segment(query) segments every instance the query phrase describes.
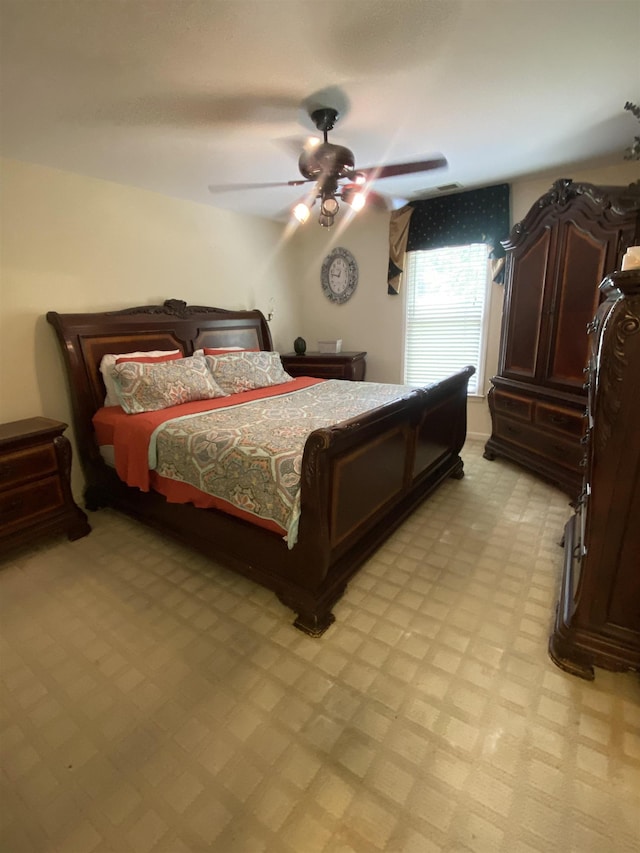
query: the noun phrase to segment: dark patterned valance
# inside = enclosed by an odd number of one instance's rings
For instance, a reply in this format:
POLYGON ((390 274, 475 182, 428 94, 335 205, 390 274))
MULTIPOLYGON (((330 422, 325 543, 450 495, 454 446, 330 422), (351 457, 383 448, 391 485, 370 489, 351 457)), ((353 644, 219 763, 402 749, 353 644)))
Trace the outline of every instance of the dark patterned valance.
POLYGON ((504 257, 504 250, 499 241, 507 239, 510 229, 510 213, 509 209, 510 193, 508 183, 414 202, 409 205, 413 208, 409 229, 406 251, 426 250, 480 242, 493 246, 492 258, 504 257))

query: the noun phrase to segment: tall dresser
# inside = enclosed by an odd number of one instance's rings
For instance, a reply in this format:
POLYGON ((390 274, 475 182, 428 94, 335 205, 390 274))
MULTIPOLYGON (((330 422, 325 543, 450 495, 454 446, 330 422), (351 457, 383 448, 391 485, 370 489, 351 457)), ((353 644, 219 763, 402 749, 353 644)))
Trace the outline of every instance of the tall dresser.
POLYGON ((601 289, 604 298, 589 329, 588 395, 584 479, 575 513, 566 526, 564 544, 564 570, 554 628, 549 645, 550 656, 560 667, 581 677, 593 679, 593 665, 615 670, 640 670, 640 269, 612 274, 603 281, 601 289))
POLYGON ((493 379, 488 398, 492 421, 492 434, 485 448, 485 458, 505 457, 550 480, 576 500, 581 488, 586 395, 584 370, 587 360, 587 337, 584 331, 594 315, 600 300, 599 284, 607 274, 618 268, 626 247, 640 243, 640 186, 602 187, 561 179, 537 201, 521 222, 515 225, 505 246, 507 252, 504 308, 498 373, 493 379))

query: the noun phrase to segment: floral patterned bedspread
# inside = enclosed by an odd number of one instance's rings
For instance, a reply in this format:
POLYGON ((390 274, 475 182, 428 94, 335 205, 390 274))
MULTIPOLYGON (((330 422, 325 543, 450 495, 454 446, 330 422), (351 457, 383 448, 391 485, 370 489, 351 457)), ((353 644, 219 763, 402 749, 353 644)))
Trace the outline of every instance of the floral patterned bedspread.
POLYGON ((248 513, 274 522, 286 531, 286 540, 290 549, 296 542, 300 510, 300 479, 303 451, 308 435, 316 429, 331 426, 403 397, 415 389, 408 386, 338 380, 331 380, 280 396, 256 400, 203 414, 188 415, 165 422, 154 431, 149 446, 149 467, 162 476, 187 483, 248 513))

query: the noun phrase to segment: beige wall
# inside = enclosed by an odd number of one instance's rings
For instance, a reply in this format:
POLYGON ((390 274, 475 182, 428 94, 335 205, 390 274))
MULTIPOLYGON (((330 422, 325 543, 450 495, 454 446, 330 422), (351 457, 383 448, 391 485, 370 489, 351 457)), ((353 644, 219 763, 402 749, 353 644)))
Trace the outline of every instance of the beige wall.
MULTIPOLYGON (((386 293, 388 214, 363 211, 345 231, 336 226, 328 232, 312 220, 290 237, 280 225, 97 180, 7 160, 0 160, 2 191, 0 213, 0 421, 9 421, 40 414, 72 422, 58 345, 44 315, 49 309, 63 312, 100 310, 160 302, 173 296, 193 303, 232 308, 276 308, 272 328, 275 347, 282 352, 291 350, 295 336, 302 335, 312 350, 321 338, 343 338, 343 349, 368 350, 367 375, 372 381, 399 382, 402 378, 404 299, 386 293), (322 294, 319 269, 328 251, 338 244, 350 249, 358 260, 360 275, 357 291, 346 305, 334 306, 322 294)), ((512 187, 512 220, 521 220, 533 202, 551 186, 556 174, 515 182, 512 187)), ((563 173, 573 179, 605 184, 623 184, 637 179, 637 163, 623 163, 613 167, 563 173)), ((496 372, 502 307, 502 287, 492 286, 487 381, 496 372)), ((489 435, 491 425, 484 397, 469 401, 469 434, 489 435)), ((74 469, 74 492, 82 491, 78 465, 74 469)))
POLYGON ((403 308, 401 299, 388 296, 386 292, 386 277, 388 258, 389 217, 386 213, 362 211, 344 231, 339 224, 328 231, 311 218, 297 233, 294 242, 300 276, 299 288, 306 294, 303 303, 299 333, 307 340, 308 349, 316 350, 318 340, 342 338, 344 350, 367 351, 367 378, 374 381, 395 383, 401 381, 403 308), (340 305, 330 302, 323 293, 320 278, 322 263, 328 252, 337 246, 344 246, 350 250, 358 263, 359 277, 357 289, 349 301, 340 305))
MULTIPOLYGON (((266 313, 271 299, 276 308, 272 329, 275 345, 280 348, 298 322, 298 292, 289 286, 293 276, 291 252, 281 245, 282 226, 260 219, 242 216, 102 181, 7 160, 0 160, 2 191, 0 219, 0 420, 4 422, 42 414, 71 423, 62 363, 52 328, 45 320, 46 311, 79 312, 162 302, 168 298, 181 298, 188 302, 230 308, 259 308, 266 313)), ((79 491, 80 476, 77 464, 74 468, 74 491, 79 491)))
MULTIPOLYGON (((343 338, 343 349, 367 350, 367 378, 373 381, 402 382, 404 296, 389 296, 386 291, 386 274, 388 258, 388 214, 362 213, 341 233, 338 224, 328 232, 311 219, 297 232, 294 242, 300 279, 299 286, 305 295, 299 325, 294 332, 307 340, 310 349, 314 349, 318 339, 343 338), (334 305, 323 295, 320 283, 320 270, 324 257, 335 246, 343 246, 353 253, 359 265, 359 285, 354 295, 345 305, 334 305)), ((523 218, 533 203, 550 188, 554 180, 560 177, 603 185, 624 185, 638 179, 638 164, 624 161, 614 166, 571 170, 515 181, 511 190, 512 225, 523 218)), ((485 394, 490 386, 490 378, 497 372, 503 296, 503 288, 492 284, 489 309, 489 336, 484 386, 485 394)), ((471 436, 488 437, 491 431, 491 423, 485 395, 468 400, 468 431, 471 436)))

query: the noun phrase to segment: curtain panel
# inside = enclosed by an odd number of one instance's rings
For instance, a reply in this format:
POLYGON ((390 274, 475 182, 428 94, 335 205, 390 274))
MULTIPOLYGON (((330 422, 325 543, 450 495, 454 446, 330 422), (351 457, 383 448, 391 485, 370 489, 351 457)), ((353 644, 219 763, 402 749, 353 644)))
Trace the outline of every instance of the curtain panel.
POLYGON ((409 204, 399 209, 392 212, 390 220, 389 244, 388 287, 388 294, 398 294, 400 290, 410 222, 414 210, 409 204))
MULTIPOLYGON (((406 247, 407 252, 486 242, 491 248, 493 280, 502 284, 505 251, 500 242, 508 238, 510 229, 510 184, 501 184, 483 188, 412 202, 401 210, 413 209, 407 218, 406 247)), ((392 214, 392 222, 390 230, 390 258, 388 282, 388 293, 398 293, 400 277, 398 271, 402 262, 398 255, 398 230, 392 214)))

